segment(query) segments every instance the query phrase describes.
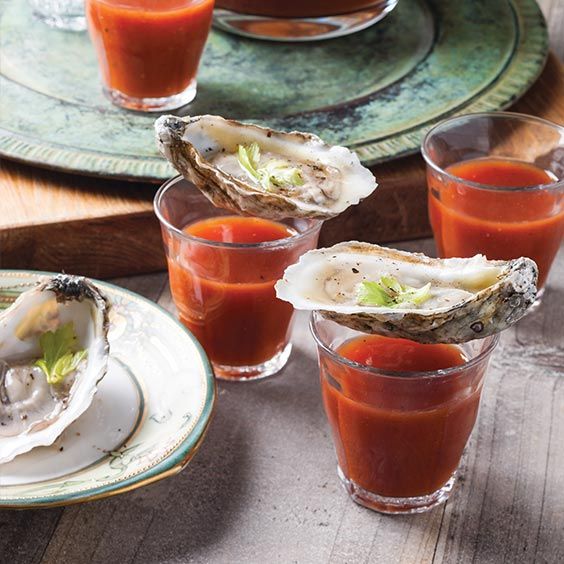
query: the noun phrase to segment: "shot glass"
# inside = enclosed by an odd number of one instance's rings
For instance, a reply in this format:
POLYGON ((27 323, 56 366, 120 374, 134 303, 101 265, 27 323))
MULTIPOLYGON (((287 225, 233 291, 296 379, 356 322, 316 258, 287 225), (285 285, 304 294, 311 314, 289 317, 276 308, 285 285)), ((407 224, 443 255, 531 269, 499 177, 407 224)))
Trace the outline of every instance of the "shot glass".
POLYGON ((84 7, 84 0, 28 0, 36 17, 48 25, 55 28, 73 31, 84 31, 86 28, 86 21, 84 7))
POLYGON ((447 500, 455 482, 456 471, 477 417, 484 378, 489 359, 498 339, 494 336, 461 345, 465 360, 463 364, 442 370, 405 372, 383 370, 347 359, 340 354, 339 348, 352 339, 367 336, 327 320, 314 311, 311 320, 311 330, 317 344, 323 402, 332 433, 338 462, 338 475, 345 489, 353 500, 361 505, 383 513, 404 514, 424 512, 447 500))
POLYGON ((442 122, 430 131, 423 142, 422 152, 427 164, 429 216, 440 257, 470 257, 480 252, 490 259, 510 259, 526 256, 534 259, 539 268, 539 300, 564 233, 564 127, 536 117, 506 112, 492 112, 455 117, 442 122))
POLYGON ((201 57, 210 29, 214 4, 214 0, 86 0, 86 10, 89 32, 97 53, 105 94, 114 104, 129 109, 141 111, 163 111, 178 108, 189 103, 195 98, 197 90, 196 77, 201 57))
POLYGON ((292 236, 261 242, 251 243, 217 242, 188 233, 186 229, 216 218, 233 218, 233 213, 215 207, 191 184, 180 176, 165 183, 155 197, 155 211, 160 221, 169 270, 171 292, 181 321, 199 340, 213 364, 216 375, 219 379, 246 380, 263 378, 277 373, 284 367, 291 353, 290 332, 294 312, 291 305, 278 299, 275 294, 274 284, 282 275, 286 267, 296 262, 303 253, 316 247, 322 222, 317 220, 289 219, 277 222, 278 226, 292 236))

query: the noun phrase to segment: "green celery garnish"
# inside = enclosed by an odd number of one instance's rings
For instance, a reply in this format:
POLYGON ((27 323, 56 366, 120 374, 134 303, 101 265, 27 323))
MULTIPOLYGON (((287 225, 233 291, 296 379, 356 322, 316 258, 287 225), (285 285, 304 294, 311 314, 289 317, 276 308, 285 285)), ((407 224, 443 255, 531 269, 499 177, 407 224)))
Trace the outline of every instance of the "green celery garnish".
POLYGON ((431 298, 431 282, 420 288, 403 285, 395 278, 391 276, 382 276, 378 282, 364 281, 360 284, 357 293, 357 300, 359 304, 371 306, 380 306, 392 308, 399 307, 406 303, 411 303, 415 305, 419 305, 431 298))
POLYGON ((243 170, 248 173, 251 178, 260 181, 260 176, 257 169, 259 164, 260 156, 260 149, 257 143, 253 143, 247 146, 238 145, 238 161, 243 170))
POLYGON ((357 297, 358 303, 363 305, 378 306, 389 306, 391 302, 390 296, 378 282, 364 281, 358 286, 357 297))
POLYGON ((79 363, 88 355, 86 350, 73 351, 77 338, 74 329, 74 324, 70 322, 53 331, 48 331, 40 336, 40 345, 44 357, 36 361, 35 365, 41 368, 46 375, 47 381, 50 385, 54 385, 61 384, 66 376, 78 368, 79 363))
POLYGON ((262 167, 259 166, 260 158, 260 148, 256 141, 247 146, 239 145, 237 155, 238 161, 242 169, 248 174, 250 178, 256 181, 267 191, 271 190, 273 185, 278 187, 295 186, 300 186, 304 184, 304 180, 300 169, 296 167, 291 167, 288 163, 278 160, 272 160, 266 163, 262 167))
POLYGON ((261 170, 265 170, 265 175, 272 184, 282 187, 287 186, 300 186, 304 184, 302 174, 300 169, 296 167, 290 167, 286 162, 273 160, 268 162, 267 162, 261 170))

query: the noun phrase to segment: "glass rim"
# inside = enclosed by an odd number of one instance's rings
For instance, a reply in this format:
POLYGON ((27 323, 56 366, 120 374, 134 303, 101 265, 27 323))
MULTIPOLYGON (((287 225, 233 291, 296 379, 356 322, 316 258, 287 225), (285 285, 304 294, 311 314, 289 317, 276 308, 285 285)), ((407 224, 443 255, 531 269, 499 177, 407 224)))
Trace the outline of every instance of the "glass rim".
POLYGON ((446 119, 433 126, 426 134, 421 145, 421 154, 427 165, 434 170, 454 182, 462 183, 466 186, 483 190, 502 192, 511 192, 550 191, 564 187, 564 178, 558 179, 548 184, 540 184, 523 187, 514 187, 498 186, 471 181, 457 176, 450 173, 434 162, 426 148, 431 138, 438 131, 446 125, 451 125, 459 121, 483 118, 496 118, 528 122, 532 122, 541 125, 547 126, 559 132, 564 140, 564 127, 540 117, 515 112, 497 111, 491 112, 480 112, 454 116, 446 119))
POLYGON ((317 318, 334 323, 337 323, 325 318, 317 311, 312 311, 309 323, 310 330, 318 346, 327 353, 340 364, 344 365, 349 368, 351 368, 380 377, 406 379, 431 379, 450 375, 465 370, 474 366, 490 355, 497 345, 499 341, 499 334, 495 334, 481 339, 476 339, 473 341, 483 341, 487 342, 483 350, 474 357, 457 366, 430 371, 411 371, 385 370, 371 367, 343 357, 323 342, 315 326, 317 318))
MULTIPOLYGON (((263 242, 253 243, 240 243, 213 241, 196 236, 188 234, 175 226, 163 216, 160 207, 160 203, 164 195, 169 188, 182 181, 186 181, 199 195, 212 205, 213 205, 192 183, 179 174, 165 181, 158 189, 153 200, 153 206, 155 214, 162 225, 182 240, 191 242, 216 248, 237 249, 274 249, 290 247, 315 232, 320 230, 323 224, 323 220, 304 218, 298 218, 313 223, 308 228, 301 232, 286 238, 263 242)), ((233 215, 237 215, 233 211, 233 215)))

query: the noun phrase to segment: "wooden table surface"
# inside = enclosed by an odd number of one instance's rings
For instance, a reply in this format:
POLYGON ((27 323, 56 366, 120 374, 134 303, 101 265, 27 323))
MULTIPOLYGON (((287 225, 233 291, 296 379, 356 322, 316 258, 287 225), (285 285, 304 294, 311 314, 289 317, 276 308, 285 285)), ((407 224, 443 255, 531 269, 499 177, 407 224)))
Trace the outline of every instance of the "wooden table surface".
MULTIPOLYGON (((250 384, 220 384, 217 412, 207 439, 191 465, 179 476, 125 495, 80 506, 32 511, 0 511, 0 563, 54 563, 202 562, 399 563, 455 562, 564 563, 564 245, 556 261, 542 307, 503 335, 487 376, 478 423, 463 460, 461 476, 449 503, 425 515, 387 518, 351 503, 338 483, 328 426, 321 405, 314 348, 302 316, 295 331, 296 348, 287 369, 278 378, 250 384)), ((172 309, 165 273, 119 279, 114 282, 144 295, 172 309)), ((564 0, 539 0, 548 20, 553 51, 564 60, 564 0)), ((433 253, 433 243, 425 239, 401 247, 433 253)))
MULTIPOLYGON (((336 476, 334 453, 321 401, 315 352, 304 315, 300 316, 294 336, 295 348, 289 364, 279 377, 253 383, 220 383, 216 414, 207 437, 198 454, 182 474, 134 492, 80 506, 28 511, 0 511, 0 562, 13 563, 199 563, 385 563, 564 563, 564 250, 562 246, 541 308, 504 333, 490 365, 477 424, 463 460, 459 482, 447 504, 421 516, 383 516, 358 506, 348 499, 336 476)), ((117 283, 172 308, 165 274, 117 279, 117 283)), ((433 253, 433 242, 424 239, 401 247, 433 253)))

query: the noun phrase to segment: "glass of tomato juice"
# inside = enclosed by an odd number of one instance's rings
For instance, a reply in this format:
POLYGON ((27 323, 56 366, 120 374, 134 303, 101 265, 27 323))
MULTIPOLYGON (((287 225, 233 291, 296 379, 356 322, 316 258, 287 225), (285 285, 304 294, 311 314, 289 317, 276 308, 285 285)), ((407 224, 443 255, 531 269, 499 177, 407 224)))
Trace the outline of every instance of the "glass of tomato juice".
POLYGON ((551 265, 560 246, 564 232, 564 127, 536 117, 506 112, 492 112, 455 117, 442 122, 428 133, 423 143, 422 152, 427 164, 429 215, 439 255, 443 257, 470 257, 479 253, 486 255, 488 259, 510 259, 526 256, 533 259, 539 267, 539 299, 542 295, 551 265))
POLYGON ((90 35, 97 53, 106 96, 115 104, 124 108, 142 111, 163 111, 177 108, 189 103, 195 98, 197 89, 196 76, 200 60, 211 26, 214 4, 214 0, 86 0, 86 14, 90 35))
POLYGON ((323 402, 332 433, 338 462, 338 476, 351 498, 359 504, 383 513, 418 513, 426 511, 447 500, 454 483, 458 466, 477 417, 484 378, 490 356, 498 341, 497 335, 459 345, 438 344, 426 345, 403 339, 364 334, 342 326, 313 312, 310 326, 317 344, 323 402))
POLYGON ((303 253, 316 247, 322 222, 318 220, 296 219, 274 221, 253 217, 240 216, 216 207, 190 183, 180 176, 165 183, 155 196, 155 209, 161 225, 169 272, 171 292, 181 321, 199 340, 213 364, 217 378, 229 380, 246 380, 263 378, 279 372, 287 362, 291 352, 290 331, 294 311, 291 305, 275 296, 274 284, 283 274, 286 267, 296 262, 303 253))

